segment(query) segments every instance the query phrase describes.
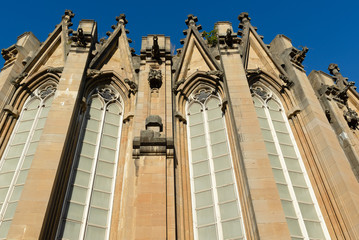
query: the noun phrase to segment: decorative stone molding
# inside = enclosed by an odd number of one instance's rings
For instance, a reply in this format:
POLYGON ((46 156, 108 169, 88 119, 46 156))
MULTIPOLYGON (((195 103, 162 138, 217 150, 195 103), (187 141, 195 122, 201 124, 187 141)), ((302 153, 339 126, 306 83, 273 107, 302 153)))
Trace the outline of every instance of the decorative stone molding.
POLYGON ((124 82, 128 85, 129 85, 130 89, 129 91, 131 95, 131 92, 134 96, 136 94, 138 90, 138 86, 134 81, 130 80, 127 78, 123 80, 125 81, 124 82))
POLYGON ((353 110, 351 108, 347 107, 348 111, 344 111, 344 117, 347 122, 349 127, 354 130, 358 129, 359 122, 359 118, 357 113, 353 110))
POLYGON ((26 72, 22 72, 22 73, 15 78, 16 79, 11 80, 11 83, 16 87, 20 85, 20 82, 28 76, 28 73, 26 72))
POLYGON ((1 52, 2 56, 5 61, 4 66, 5 66, 14 61, 15 60, 18 53, 18 51, 15 45, 12 46, 6 49, 2 49, 1 52))
POLYGON ((7 111, 9 115, 10 114, 12 117, 17 118, 19 117, 19 111, 15 110, 14 110, 13 106, 9 105, 5 105, 4 110, 6 113, 7 111))
POLYGON ((178 90, 179 86, 183 84, 185 81, 185 79, 181 79, 181 80, 176 82, 173 87, 172 90, 172 92, 176 95, 179 91, 178 90))
POLYGON ((186 118, 184 118, 182 114, 180 112, 176 111, 174 116, 178 119, 179 119, 179 121, 185 124, 187 124, 187 122, 186 118))
POLYGON ((310 50, 306 47, 302 47, 302 51, 301 49, 300 51, 294 48, 292 48, 292 50, 290 54, 291 60, 292 62, 296 64, 302 68, 304 68, 302 64, 306 56, 306 53, 310 50))
POLYGON ((208 71, 207 70, 206 75, 216 76, 219 80, 223 80, 224 72, 220 70, 214 70, 212 71, 208 71))
POLYGON ((87 77, 90 78, 96 78, 102 75, 103 73, 103 71, 94 69, 88 69, 87 72, 87 77))
POLYGON ((285 89, 290 89, 294 84, 294 82, 290 80, 289 79, 288 77, 282 74, 281 75, 280 73, 279 78, 286 84, 282 85, 282 90, 281 88, 280 92, 283 93, 285 92, 285 89))
POLYGON ((46 70, 48 73, 62 73, 62 72, 64 68, 65 67, 51 67, 46 70))
POLYGON ((148 77, 148 81, 151 89, 159 89, 162 85, 162 75, 161 70, 157 70, 151 69, 150 70, 148 77))

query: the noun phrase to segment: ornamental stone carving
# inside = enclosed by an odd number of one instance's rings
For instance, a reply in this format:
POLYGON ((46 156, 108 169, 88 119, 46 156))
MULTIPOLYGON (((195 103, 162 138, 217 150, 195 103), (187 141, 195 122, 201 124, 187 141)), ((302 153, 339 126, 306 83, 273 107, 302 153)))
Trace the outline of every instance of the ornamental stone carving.
POLYGON ((161 70, 157 70, 151 69, 150 70, 148 78, 148 81, 151 89, 159 89, 162 85, 162 75, 161 70))

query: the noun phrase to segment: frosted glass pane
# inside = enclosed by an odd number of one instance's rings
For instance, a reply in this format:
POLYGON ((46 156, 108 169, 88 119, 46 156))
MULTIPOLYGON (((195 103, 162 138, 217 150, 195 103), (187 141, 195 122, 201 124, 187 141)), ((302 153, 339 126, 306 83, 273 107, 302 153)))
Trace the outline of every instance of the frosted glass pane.
POLYGON ((0 187, 3 186, 9 186, 11 182, 14 175, 14 172, 10 172, 8 173, 4 173, 0 174, 0 187))
POLYGON ((209 109, 217 108, 220 106, 220 102, 219 99, 215 98, 211 98, 207 100, 205 106, 209 109))
POLYGON ((205 137, 204 135, 200 136, 202 135, 194 137, 191 138, 191 149, 195 149, 197 148, 206 146, 206 142, 205 137))
POLYGON ((214 215, 214 211, 213 207, 211 207, 202 209, 196 211, 197 215, 197 223, 199 226, 207 224, 214 223, 215 221, 214 215))
POLYGON ((33 142, 39 141, 42 133, 42 129, 37 129, 39 130, 35 130, 31 139, 32 143, 33 142))
POLYGON ((283 120, 282 113, 277 111, 270 110, 269 112, 272 119, 272 120, 276 120, 281 121, 283 120))
POLYGON ((94 206, 100 207, 102 208, 109 209, 110 197, 112 196, 108 193, 99 192, 97 191, 93 191, 91 201, 91 205, 94 206))
POLYGON ((269 153, 273 153, 276 154, 277 152, 276 148, 274 143, 272 142, 265 141, 266 148, 269 153))
POLYGON ((103 107, 103 102, 97 97, 93 98, 90 102, 91 108, 94 108, 99 109, 103 107))
POLYGON ((95 208, 91 207, 89 213, 88 224, 93 224, 101 226, 106 226, 107 224, 107 219, 108 211, 106 210, 95 208))
POLYGON ((289 145, 286 145, 280 144, 281 149, 284 156, 291 157, 296 157, 295 151, 293 146, 289 145))
POLYGON ((122 110, 121 109, 121 108, 118 103, 112 103, 108 105, 107 109, 108 113, 112 113, 111 114, 119 116, 119 112, 120 114, 122 110))
POLYGON ((239 217, 239 211, 237 201, 233 201, 228 203, 222 204, 219 205, 220 209, 221 219, 223 220, 237 218, 239 217))
POLYGON ((224 130, 218 130, 220 131, 211 132, 210 134, 210 138, 211 144, 213 144, 226 141, 227 140, 226 133, 224 130))
POLYGON ((189 117, 189 121, 191 128, 194 125, 198 124, 203 122, 203 117, 202 113, 198 113, 196 114, 192 114, 187 117, 189 117))
POLYGON ((256 108, 255 109, 258 117, 266 118, 266 114, 265 113, 264 108, 261 107, 261 104, 260 106, 256 106, 256 108))
POLYGON ((204 134, 204 125, 202 124, 197 124, 199 125, 191 126, 190 129, 190 136, 195 136, 199 135, 204 134))
POLYGON ((2 203, 4 201, 9 188, 8 187, 6 188, 1 188, 0 191, 0 203, 2 203))
POLYGON ((291 199, 287 185, 279 184, 277 184, 278 191, 281 199, 291 199))
POLYGON ((31 165, 32 161, 34 157, 33 155, 29 156, 26 156, 24 159, 23 163, 21 167, 21 169, 29 169, 31 165))
POLYGON ((86 130, 84 137, 84 141, 91 143, 96 144, 97 140, 97 136, 98 136, 97 132, 87 131, 86 130))
POLYGON ((261 128, 270 129, 268 122, 266 118, 258 118, 261 128))
POLYGON ((211 226, 202 227, 198 228, 198 233, 199 239, 210 240, 217 240, 217 234, 215 225, 211 225, 211 226))
POLYGON ((276 134, 279 142, 282 143, 290 144, 291 142, 291 141, 290 137, 288 133, 284 133, 278 132, 276 134))
POLYGON ((208 159, 207 150, 206 148, 202 148, 194 150, 190 151, 192 152, 192 162, 197 162, 203 160, 208 159))
POLYGON ((232 175, 232 169, 228 169, 230 170, 226 170, 218 172, 215 173, 216 183, 217 186, 221 186, 234 183, 232 175))
POLYGON ((70 221, 66 221, 65 228, 64 226, 63 238, 68 239, 78 239, 80 231, 81 225, 80 223, 70 221))
POLYGON ((313 204, 309 204, 299 203, 299 205, 302 215, 304 219, 313 220, 319 220, 319 219, 314 206, 313 204))
POLYGON ((273 137, 271 132, 270 130, 262 129, 261 132, 262 130, 262 135, 265 141, 266 140, 273 141, 273 137))
POLYGON ((205 175, 207 176, 198 177, 194 179, 194 187, 196 192, 210 189, 211 187, 211 179, 209 175, 205 175))
POLYGON ((69 205, 68 211, 67 214, 67 218, 75 220, 81 221, 83 216, 84 206, 76 203, 71 202, 69 205))
POLYGON ((50 109, 50 105, 51 104, 47 103, 47 107, 43 107, 40 114, 40 117, 46 117, 48 114, 50 109))
POLYGON ((114 165, 115 164, 106 162, 100 161, 98 161, 96 169, 96 173, 111 177, 114 175, 114 165))
POLYGON ((9 203, 7 207, 4 215, 4 219, 12 219, 15 213, 15 212, 18 202, 11 202, 13 203, 9 203))
POLYGON ((90 174, 86 172, 83 172, 78 170, 76 171, 76 175, 75 179, 74 184, 81 186, 88 187, 90 179, 90 174))
POLYGON ((323 231, 319 222, 316 222, 304 221, 308 234, 310 238, 325 239, 323 232, 323 231))
POLYGON ((285 215, 285 216, 289 217, 293 217, 296 218, 297 216, 295 212, 295 210, 292 202, 291 201, 281 200, 283 208, 285 215))
POLYGON ((115 162, 117 158, 116 157, 116 151, 111 149, 105 148, 101 148, 100 150, 99 157, 102 161, 103 160, 114 163, 115 162))
POLYGON ((302 232, 301 232, 299 224, 297 219, 286 218, 289 229, 291 235, 300 236, 302 236, 302 232))
POLYGON ((277 131, 285 132, 286 133, 288 132, 286 126, 284 122, 273 121, 272 124, 273 122, 274 127, 276 130, 277 131))
POLYGON ((267 103, 267 107, 268 105, 269 109, 278 110, 276 111, 280 110, 280 107, 278 103, 271 99, 271 101, 270 99, 267 103))
POLYGON ((103 176, 96 175, 94 183, 94 188, 100 190, 104 191, 111 192, 112 182, 112 178, 108 178, 103 176))
POLYGON ((214 170, 216 171, 230 168, 232 167, 231 163, 231 159, 230 159, 229 155, 225 155, 220 157, 214 158, 213 157, 214 170))
POLYGON ((222 187, 218 187, 217 190, 218 194, 218 198, 219 202, 223 202, 233 200, 237 199, 236 198, 235 192, 234 185, 230 185, 228 186, 222 187))
POLYGON ((89 112, 89 116, 91 119, 95 119, 100 120, 102 117, 102 111, 98 109, 92 108, 92 106, 89 112))
POLYGON ((38 120, 38 121, 36 125, 36 129, 43 129, 45 125, 46 121, 46 118, 41 118, 39 119, 38 120))
POLYGON ((209 121, 208 122, 209 131, 213 131, 221 129, 225 128, 224 127, 223 119, 221 118, 218 119, 209 121))
POLYGON ((91 131, 98 132, 99 130, 99 124, 100 122, 98 120, 90 119, 87 121, 86 128, 86 129, 93 130, 91 131))
POLYGON ((0 173, 11 171, 14 171, 16 168, 18 164, 19 160, 19 158, 12 158, 10 159, 5 159, 4 163, 0 171, 0 173))
POLYGON ((11 195, 10 201, 17 201, 19 200, 23 189, 23 185, 19 186, 15 186, 11 195))
POLYGON ((105 121, 108 123, 114 124, 115 125, 119 125, 120 123, 121 116, 120 116, 118 112, 118 114, 114 114, 110 113, 107 112, 105 117, 105 121))
POLYGON ((217 118, 222 118, 223 114, 221 110, 219 108, 215 108, 215 109, 208 110, 206 111, 208 120, 219 119, 217 118))
POLYGON ((189 112, 192 116, 192 114, 201 112, 202 107, 203 106, 198 103, 194 103, 190 105, 189 110, 189 112))
POLYGON ((71 197, 71 200, 74 201, 82 203, 84 203, 86 202, 87 192, 88 191, 87 188, 77 187, 79 186, 73 186, 71 197))
POLYGON ((20 157, 22 153, 24 146, 24 144, 20 144, 20 145, 11 146, 6 157, 7 158, 11 158, 20 157))
POLYGON ((297 159, 288 158, 284 158, 286 165, 289 171, 290 170, 297 171, 301 171, 301 168, 299 164, 299 160, 297 159))
POLYGON ((109 136, 103 135, 101 141, 101 146, 104 146, 109 148, 116 149, 117 147, 117 138, 109 136))
POLYGON ((214 157, 222 155, 227 154, 229 153, 228 149, 227 142, 223 142, 225 143, 221 143, 213 145, 212 146, 212 156, 214 157))
POLYGON ((83 154, 90 157, 94 156, 96 146, 88 143, 83 142, 82 148, 81 150, 81 154, 83 154))
POLYGON ((293 187, 298 201, 301 202, 313 203, 312 202, 310 195, 309 190, 306 188, 293 187))
POLYGON ((284 183, 285 185, 286 181, 282 170, 274 169, 272 169, 274 177, 276 181, 276 183, 284 183))
POLYGON ((106 229, 101 228, 92 226, 88 226, 85 238, 87 240, 94 240, 105 239, 106 231, 106 229))
POLYGON ((118 135, 119 127, 114 125, 106 124, 104 124, 103 133, 111 136, 116 136, 118 135))
POLYGON ((0 238, 4 238, 4 240, 7 236, 9 229, 10 229, 11 221, 3 221, 0 226, 0 238))
POLYGON ((212 195, 212 191, 210 190, 211 191, 200 192, 202 193, 197 193, 195 194, 196 204, 196 208, 200 208, 206 206, 212 205, 213 203, 212 195))
POLYGON ((268 155, 272 169, 273 167, 278 168, 282 168, 279 158, 277 155, 268 154, 268 155))
POLYGON ((307 185, 305 181, 303 173, 301 173, 293 172, 289 171, 290 178, 292 182, 292 183, 294 186, 298 186, 307 187, 307 185))
POLYGON ((30 130, 33 124, 33 120, 28 120, 30 121, 21 121, 17 130, 17 132, 22 132, 26 131, 26 132, 30 130))
POLYGON ((200 163, 194 164, 193 165, 193 173, 194 177, 202 175, 209 174, 209 168, 208 161, 205 161, 200 163))
POLYGON ((26 153, 26 155, 34 155, 36 151, 37 147, 39 143, 40 142, 34 142, 30 143, 29 147, 26 153))
POLYGON ((233 221, 222 222, 222 227, 223 231, 224 239, 231 239, 239 237, 243 236, 242 235, 242 228, 240 220, 231 220, 233 221))
POLYGON ((23 115, 21 121, 33 120, 36 116, 36 114, 38 111, 38 109, 28 109, 30 110, 25 110, 23 115))
POLYGON ((91 171, 93 162, 93 160, 94 159, 90 158, 84 156, 80 156, 79 160, 78 169, 84 170, 87 171, 91 171))
POLYGON ((11 144, 16 144, 25 143, 27 139, 29 132, 27 131, 25 132, 15 134, 15 136, 12 141, 11 144))

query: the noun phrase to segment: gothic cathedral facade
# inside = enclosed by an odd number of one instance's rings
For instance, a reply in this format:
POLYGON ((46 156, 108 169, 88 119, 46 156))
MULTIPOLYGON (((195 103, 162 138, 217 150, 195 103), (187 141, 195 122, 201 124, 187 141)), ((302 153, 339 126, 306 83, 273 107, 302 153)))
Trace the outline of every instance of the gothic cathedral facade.
POLYGON ((359 239, 359 96, 353 82, 342 76, 336 63, 329 66, 329 73, 314 70, 307 76, 302 64, 309 49, 295 49, 287 36, 279 35, 267 46, 252 25, 247 12, 239 15, 239 31, 234 30, 230 22, 217 22, 212 38, 204 38, 196 16, 188 15, 182 49, 173 54, 169 37, 162 35, 150 35, 143 37, 140 53, 136 55, 129 45, 126 16, 121 13, 107 39, 97 39, 97 26, 94 20, 81 20, 76 31, 71 30, 73 14, 67 9, 60 22, 44 43, 40 43, 31 32, 21 34, 14 45, 1 51, 5 61, 0 77, 0 239, 126 239, 192 239, 199 240, 252 239, 359 239))

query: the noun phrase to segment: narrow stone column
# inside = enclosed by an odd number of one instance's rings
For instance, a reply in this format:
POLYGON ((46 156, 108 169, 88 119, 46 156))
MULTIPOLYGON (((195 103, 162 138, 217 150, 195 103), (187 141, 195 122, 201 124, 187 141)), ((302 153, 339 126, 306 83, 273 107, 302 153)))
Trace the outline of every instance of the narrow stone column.
MULTIPOLYGON (((89 52, 96 36, 96 23, 92 20, 82 20, 79 24, 79 28, 78 41, 72 44, 51 108, 30 169, 27 178, 26 183, 16 210, 14 218, 8 234, 8 239, 39 239, 43 225, 46 225, 44 221, 51 196, 57 172, 61 160, 68 161, 68 159, 62 159, 63 151, 66 150, 66 140, 71 133, 70 125, 72 121, 77 118, 75 110, 80 97, 78 94, 83 83, 86 68, 88 64, 89 52), (80 29, 84 30, 81 38, 80 29)), ((42 230, 47 231, 47 229, 42 230)))

